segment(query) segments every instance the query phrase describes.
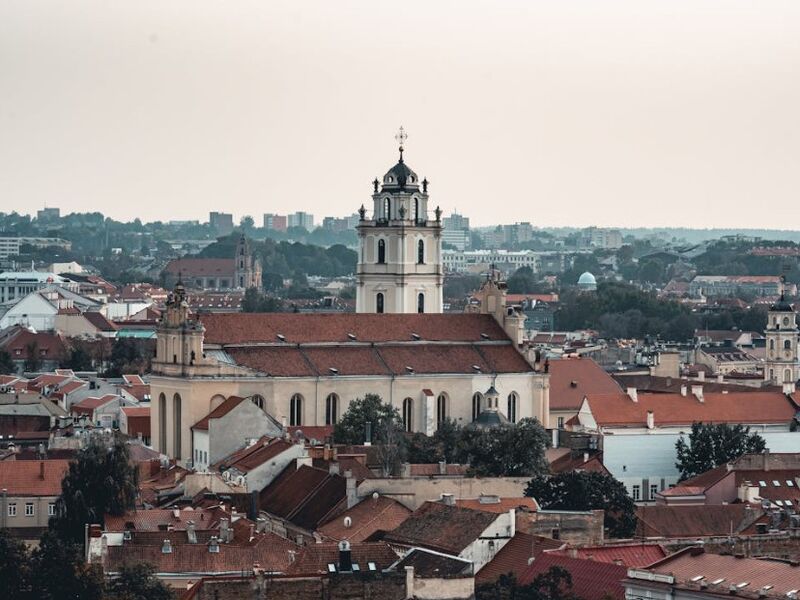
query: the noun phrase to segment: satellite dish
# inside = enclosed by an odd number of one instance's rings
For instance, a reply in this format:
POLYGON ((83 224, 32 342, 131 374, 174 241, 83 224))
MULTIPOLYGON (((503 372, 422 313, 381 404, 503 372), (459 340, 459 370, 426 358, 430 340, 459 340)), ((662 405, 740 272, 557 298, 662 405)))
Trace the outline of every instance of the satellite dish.
POLYGON ((379 498, 379 494, 376 490, 372 495, 373 500, 377 501, 379 498))
POLYGON ((350 516, 346 516, 343 521, 344 527, 346 528, 350 528, 352 525, 352 520, 350 516))

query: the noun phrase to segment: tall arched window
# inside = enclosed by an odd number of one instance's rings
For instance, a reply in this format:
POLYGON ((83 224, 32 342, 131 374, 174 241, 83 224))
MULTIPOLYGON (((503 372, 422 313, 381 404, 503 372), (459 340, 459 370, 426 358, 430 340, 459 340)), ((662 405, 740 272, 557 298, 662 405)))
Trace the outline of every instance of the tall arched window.
POLYGON ((769 342, 770 350, 774 350, 775 348, 775 340, 771 338, 769 342))
POLYGON ((384 219, 388 221, 391 217, 391 201, 388 197, 384 199, 384 219))
POLYGON ((376 296, 376 312, 379 313, 384 313, 384 294, 379 292, 376 296))
POLYGON ((338 411, 338 397, 336 393, 332 393, 327 396, 326 401, 325 425, 334 425, 337 423, 338 411))
POLYGON ((784 374, 784 382, 789 384, 792 380, 791 370, 789 369, 785 369, 784 374))
POLYGON ((159 451, 165 454, 168 454, 167 445, 167 425, 166 421, 167 417, 167 401, 164 393, 159 394, 159 451))
POLYGON ((420 219, 419 210, 419 199, 415 198, 413 200, 413 216, 415 223, 418 223, 420 219))
POLYGON ((438 395, 437 401, 437 427, 441 426, 442 423, 448 418, 447 409, 447 395, 443 392, 438 395))
POLYGON ((418 264, 425 264, 425 249, 423 240, 418 240, 417 249, 417 260, 418 264))
POLYGON ((302 425, 303 401, 303 397, 299 394, 293 394, 290 400, 290 417, 289 422, 290 426, 298 426, 302 425))
POLYGON ((482 395, 479 391, 473 394, 472 401, 472 421, 476 421, 481 412, 482 395))
POLYGON ((404 429, 407 432, 413 432, 413 398, 408 397, 403 400, 403 409, 402 414, 404 429))
POLYGON ((181 428, 182 402, 179 394, 175 393, 173 399, 173 414, 174 436, 173 443, 174 441, 173 453, 176 460, 181 460, 181 428))
POLYGON ((377 254, 378 256, 377 260, 378 264, 386 264, 386 243, 384 239, 379 239, 378 242, 378 247, 377 245, 378 250, 377 254))
POLYGON ((791 350, 791 340, 788 339, 784 341, 784 349, 787 350, 791 350))
POLYGON ((515 391, 508 395, 508 411, 507 416, 510 422, 516 423, 517 417, 517 413, 518 397, 515 391))
POLYGON ((423 293, 419 293, 417 299, 417 309, 418 313, 424 313, 425 311, 425 298, 423 293))
POLYGON ((251 398, 252 403, 256 405, 259 409, 264 410, 265 406, 265 400, 261 395, 257 394, 253 395, 251 398))

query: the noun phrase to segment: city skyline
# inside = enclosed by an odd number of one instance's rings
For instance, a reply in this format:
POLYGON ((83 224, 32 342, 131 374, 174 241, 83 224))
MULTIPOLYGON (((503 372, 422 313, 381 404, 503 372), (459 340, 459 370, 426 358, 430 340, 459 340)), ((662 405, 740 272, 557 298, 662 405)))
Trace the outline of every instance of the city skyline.
POLYGON ((431 202, 449 213, 456 207, 479 227, 496 222, 529 221, 539 226, 789 227, 797 215, 795 166, 800 159, 799 79, 791 76, 800 57, 800 6, 791 2, 706 2, 572 4, 509 2, 497 7, 478 2, 452 4, 406 3, 400 12, 372 3, 244 4, 239 12, 211 3, 174 3, 170 11, 157 3, 108 5, 87 0, 84 11, 54 3, 6 2, 0 9, 0 82, 5 92, 0 98, 0 195, 5 212, 21 206, 60 206, 64 212, 98 210, 117 219, 167 220, 197 218, 215 209, 253 215, 293 212, 299 206, 315 214, 347 215, 370 201, 371 179, 384 173, 398 157, 394 134, 400 125, 407 127, 407 164, 431 181, 431 202), (752 211, 768 202, 774 211, 752 211))

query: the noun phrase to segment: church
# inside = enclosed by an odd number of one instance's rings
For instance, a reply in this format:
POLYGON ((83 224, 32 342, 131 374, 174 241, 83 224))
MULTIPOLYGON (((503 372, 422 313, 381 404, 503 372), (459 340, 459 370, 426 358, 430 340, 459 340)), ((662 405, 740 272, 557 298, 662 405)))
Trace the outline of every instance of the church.
POLYGON ((193 257, 174 259, 167 264, 162 274, 164 281, 164 285, 168 288, 172 288, 180 281, 185 282, 190 288, 217 291, 238 289, 242 290, 252 287, 261 289, 262 281, 261 263, 252 255, 249 243, 243 233, 237 242, 233 256, 229 258, 209 258, 193 257))
POLYGON ((429 215, 428 183, 405 164, 401 138, 400 159, 382 178, 373 182, 372 215, 362 205, 358 230, 360 245, 357 273, 357 309, 355 313, 192 314, 187 306, 185 289, 179 281, 170 297, 159 328, 151 380, 151 434, 155 449, 191 467, 192 427, 231 396, 245 397, 286 426, 304 427, 334 425, 354 399, 373 392, 398 409, 406 431, 433 434, 444 419, 454 419, 462 426, 478 420, 485 411, 502 414, 501 422, 533 417, 549 426, 549 375, 527 360, 521 348, 525 316, 505 304, 505 287, 489 277, 478 296, 480 303, 464 313, 442 314, 441 212, 438 207, 429 215))

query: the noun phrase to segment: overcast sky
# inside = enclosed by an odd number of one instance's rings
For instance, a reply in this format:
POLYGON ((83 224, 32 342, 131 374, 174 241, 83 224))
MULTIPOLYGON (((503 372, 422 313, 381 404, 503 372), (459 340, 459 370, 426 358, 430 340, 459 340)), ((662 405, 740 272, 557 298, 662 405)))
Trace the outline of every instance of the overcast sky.
POLYGON ((32 212, 46 204, 66 212, 97 210, 119 219, 206 219, 210 209, 252 215, 260 225, 262 213, 307 210, 320 216, 349 214, 370 201, 371 181, 397 161, 394 134, 402 123, 408 132, 406 162, 428 180, 433 204, 471 216, 474 224, 527 221, 540 226, 582 225, 800 228, 800 3, 796 0, 535 1, 337 0, 242 1, 173 0, 87 1, 3 0, 0 4, 0 211, 32 212))

